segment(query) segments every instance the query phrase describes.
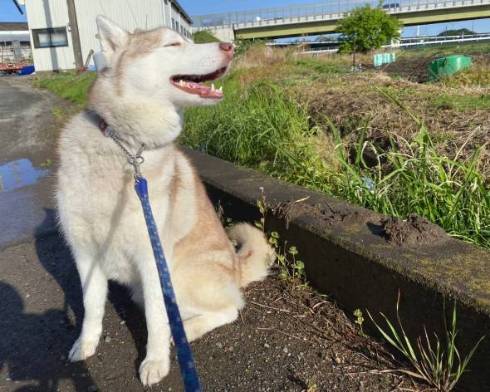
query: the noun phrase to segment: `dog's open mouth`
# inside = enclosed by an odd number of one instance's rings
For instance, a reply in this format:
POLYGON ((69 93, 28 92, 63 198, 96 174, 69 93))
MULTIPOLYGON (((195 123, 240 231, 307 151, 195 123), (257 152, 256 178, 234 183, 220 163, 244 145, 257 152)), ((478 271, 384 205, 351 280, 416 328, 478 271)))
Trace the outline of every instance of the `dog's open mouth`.
POLYGON ((216 89, 213 83, 210 87, 201 83, 214 80, 222 76, 226 71, 228 67, 223 67, 214 72, 203 75, 174 75, 171 79, 172 84, 178 88, 188 93, 198 95, 203 98, 219 99, 223 97, 223 93, 222 88, 216 89))

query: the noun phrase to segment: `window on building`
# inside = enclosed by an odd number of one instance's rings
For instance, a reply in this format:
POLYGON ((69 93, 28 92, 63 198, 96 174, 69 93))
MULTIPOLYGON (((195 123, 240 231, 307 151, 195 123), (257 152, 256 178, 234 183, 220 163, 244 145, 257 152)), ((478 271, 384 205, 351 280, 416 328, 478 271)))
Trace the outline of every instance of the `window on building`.
POLYGON ((180 28, 180 26, 179 22, 176 21, 175 24, 175 30, 178 32, 180 28))
POLYGON ((171 19, 172 23, 172 29, 174 29, 175 31, 176 25, 176 20, 173 18, 171 19))
POLYGON ((34 47, 37 48, 60 47, 68 46, 68 40, 67 36, 66 27, 59 27, 55 28, 33 29, 32 31, 34 47))

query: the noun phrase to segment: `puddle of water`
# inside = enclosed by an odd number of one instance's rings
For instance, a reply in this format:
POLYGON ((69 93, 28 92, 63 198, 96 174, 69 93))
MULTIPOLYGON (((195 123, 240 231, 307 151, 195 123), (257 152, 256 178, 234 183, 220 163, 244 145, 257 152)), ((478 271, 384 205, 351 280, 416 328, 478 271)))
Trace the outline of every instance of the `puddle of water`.
POLYGON ((49 170, 36 168, 33 166, 31 161, 27 159, 21 159, 12 161, 0 166, 0 192, 6 192, 21 188, 35 183, 40 179, 48 174, 49 170))

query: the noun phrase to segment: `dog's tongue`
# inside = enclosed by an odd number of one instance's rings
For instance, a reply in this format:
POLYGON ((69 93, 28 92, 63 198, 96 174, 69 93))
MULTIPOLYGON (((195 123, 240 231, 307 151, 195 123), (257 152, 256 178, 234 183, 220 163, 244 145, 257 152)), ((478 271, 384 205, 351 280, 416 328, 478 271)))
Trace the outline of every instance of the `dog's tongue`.
POLYGON ((223 95, 222 91, 215 89, 199 83, 190 82, 187 85, 189 88, 195 91, 202 97, 207 98, 221 98, 223 95))
POLYGON ((223 97, 223 93, 221 89, 215 89, 213 84, 211 87, 209 87, 203 84, 194 82, 185 82, 181 81, 179 82, 173 82, 177 87, 189 93, 198 95, 204 98, 214 98, 218 99, 223 97))

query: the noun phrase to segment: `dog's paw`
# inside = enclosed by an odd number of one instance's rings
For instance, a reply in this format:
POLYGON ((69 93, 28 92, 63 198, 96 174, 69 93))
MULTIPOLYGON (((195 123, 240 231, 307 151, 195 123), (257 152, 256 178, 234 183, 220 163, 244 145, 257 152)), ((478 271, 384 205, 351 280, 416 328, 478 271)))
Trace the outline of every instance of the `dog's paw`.
POLYGON ((95 354, 98 343, 98 340, 91 340, 83 339, 79 337, 72 347, 69 353, 69 359, 71 362, 82 361, 95 354))
POLYGON ((149 386, 157 383, 163 379, 167 375, 169 371, 169 358, 162 360, 158 360, 150 359, 146 358, 141 364, 139 369, 140 379, 144 386, 149 386))

